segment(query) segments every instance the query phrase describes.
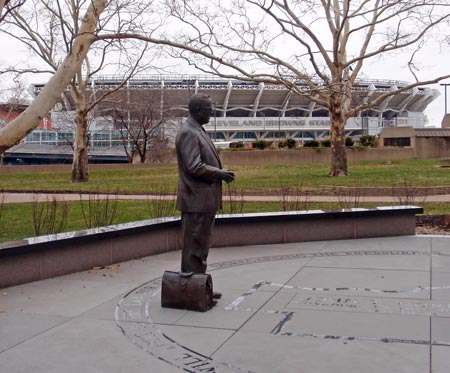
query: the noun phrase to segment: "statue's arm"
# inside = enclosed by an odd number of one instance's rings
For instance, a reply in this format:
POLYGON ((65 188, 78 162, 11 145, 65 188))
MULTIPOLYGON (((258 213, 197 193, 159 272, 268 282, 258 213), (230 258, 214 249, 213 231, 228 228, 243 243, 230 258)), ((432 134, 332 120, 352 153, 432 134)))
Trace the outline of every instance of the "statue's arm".
POLYGON ((224 177, 224 170, 204 163, 201 158, 201 154, 200 139, 195 133, 187 131, 182 135, 177 144, 185 169, 195 178, 205 182, 212 183, 224 177))

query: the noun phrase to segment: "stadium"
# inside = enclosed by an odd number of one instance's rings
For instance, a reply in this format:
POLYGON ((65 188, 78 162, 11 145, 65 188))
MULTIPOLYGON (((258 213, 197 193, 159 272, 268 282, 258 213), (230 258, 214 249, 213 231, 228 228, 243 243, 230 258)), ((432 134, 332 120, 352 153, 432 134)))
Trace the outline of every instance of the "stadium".
MULTIPOLYGON (((128 101, 133 101, 145 92, 152 92, 153 105, 164 107, 169 101, 171 106, 178 114, 164 125, 164 131, 159 131, 171 140, 181 122, 181 118, 187 115, 187 104, 189 96, 195 93, 205 93, 211 96, 215 112, 206 130, 216 142, 275 140, 293 138, 301 144, 308 140, 321 140, 329 137, 330 123, 327 110, 311 101, 307 97, 294 94, 281 85, 258 84, 241 80, 230 80, 207 76, 177 75, 152 75, 135 77, 117 91, 128 101)), ((429 104, 439 96, 439 90, 421 87, 405 91, 386 99, 378 105, 348 120, 346 124, 346 135, 352 137, 364 135, 378 135, 383 127, 425 127, 426 118, 423 112, 429 104)), ((407 86, 406 82, 387 80, 360 80, 354 87, 354 100, 355 104, 374 99, 387 91, 407 86)), ((107 114, 94 119, 96 133, 91 136, 94 145, 113 146, 118 144, 114 121, 107 114)), ((123 81, 123 76, 102 76, 91 82, 91 91, 102 92, 118 88, 123 81)), ((64 117, 67 122, 67 116, 56 110, 50 115, 56 138, 64 117)), ((44 84, 33 84, 32 89, 35 96, 43 89, 44 84)), ((26 141, 33 142, 38 140, 39 135, 36 130, 26 141)), ((53 138, 47 133, 47 144, 53 138)), ((73 102, 68 109, 69 112, 74 109, 73 102)), ((105 113, 106 102, 102 110, 96 111, 105 113)))

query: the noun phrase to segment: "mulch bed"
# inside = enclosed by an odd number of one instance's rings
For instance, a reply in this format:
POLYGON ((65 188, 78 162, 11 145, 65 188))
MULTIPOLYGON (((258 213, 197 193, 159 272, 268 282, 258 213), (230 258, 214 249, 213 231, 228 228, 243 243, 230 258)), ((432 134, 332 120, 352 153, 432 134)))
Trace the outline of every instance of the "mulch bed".
POLYGON ((401 186, 392 188, 382 187, 324 187, 312 190, 310 190, 310 193, 316 195, 335 195, 341 192, 346 194, 351 193, 361 196, 400 196, 404 195, 417 196, 441 195, 450 194, 450 186, 440 186, 420 187, 401 186))
POLYGON ((416 233, 421 234, 429 234, 450 235, 450 213, 445 215, 420 215, 416 216, 416 233))

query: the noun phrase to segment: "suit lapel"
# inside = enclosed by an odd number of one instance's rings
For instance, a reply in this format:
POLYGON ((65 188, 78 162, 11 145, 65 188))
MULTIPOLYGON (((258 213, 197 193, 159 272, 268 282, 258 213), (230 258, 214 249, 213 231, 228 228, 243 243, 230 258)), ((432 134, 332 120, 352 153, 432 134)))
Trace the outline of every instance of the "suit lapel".
POLYGON ((205 139, 211 148, 214 152, 217 158, 218 158, 218 155, 215 147, 211 139, 208 134, 207 134, 205 130, 201 129, 200 130, 201 134, 205 139))
POLYGON ((206 132, 202 126, 195 121, 193 120, 191 120, 191 125, 195 127, 200 133, 201 135, 210 147, 214 154, 220 165, 220 169, 222 166, 221 161, 216 149, 211 139, 206 132))

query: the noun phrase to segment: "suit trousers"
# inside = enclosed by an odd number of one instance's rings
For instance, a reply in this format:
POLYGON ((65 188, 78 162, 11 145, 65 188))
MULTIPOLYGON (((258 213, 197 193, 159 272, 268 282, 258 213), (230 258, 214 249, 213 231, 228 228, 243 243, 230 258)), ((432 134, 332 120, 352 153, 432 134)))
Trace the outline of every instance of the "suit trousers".
POLYGON ((215 213, 182 212, 181 216, 182 234, 182 253, 181 272, 206 273, 207 261, 211 240, 211 234, 215 219, 215 213))

